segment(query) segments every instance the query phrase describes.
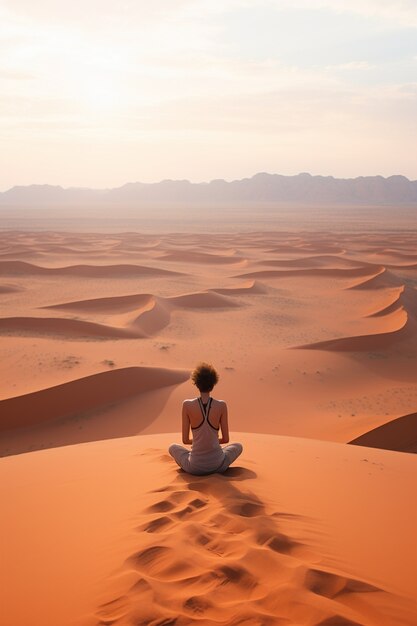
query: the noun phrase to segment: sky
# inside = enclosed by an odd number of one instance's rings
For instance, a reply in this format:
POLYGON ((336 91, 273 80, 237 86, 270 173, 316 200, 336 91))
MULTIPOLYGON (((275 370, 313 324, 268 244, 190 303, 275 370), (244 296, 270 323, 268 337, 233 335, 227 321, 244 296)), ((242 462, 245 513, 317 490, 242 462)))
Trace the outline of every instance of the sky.
POLYGON ((109 188, 136 181, 155 182, 164 179, 187 179, 197 182, 220 178, 230 180, 251 176, 260 171, 292 175, 302 172, 348 178, 364 175, 404 175, 417 180, 417 0, 119 0, 72 0, 66 3, 53 0, 0 0, 0 192, 15 185, 48 184, 76 187, 109 188))

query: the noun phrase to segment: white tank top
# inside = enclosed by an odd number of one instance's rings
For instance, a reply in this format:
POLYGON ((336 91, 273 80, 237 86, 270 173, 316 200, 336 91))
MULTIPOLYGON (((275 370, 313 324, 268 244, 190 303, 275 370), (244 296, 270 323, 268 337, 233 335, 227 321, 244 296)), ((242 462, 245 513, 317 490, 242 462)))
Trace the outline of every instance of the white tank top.
POLYGON ((196 469, 211 471, 217 469, 222 463, 224 459, 224 453, 220 445, 218 436, 219 428, 215 428, 210 422, 209 418, 209 414, 212 403, 212 398, 210 397, 205 408, 200 397, 198 400, 202 415, 202 420, 198 426, 192 429, 193 437, 193 441, 190 456, 190 461, 196 469))

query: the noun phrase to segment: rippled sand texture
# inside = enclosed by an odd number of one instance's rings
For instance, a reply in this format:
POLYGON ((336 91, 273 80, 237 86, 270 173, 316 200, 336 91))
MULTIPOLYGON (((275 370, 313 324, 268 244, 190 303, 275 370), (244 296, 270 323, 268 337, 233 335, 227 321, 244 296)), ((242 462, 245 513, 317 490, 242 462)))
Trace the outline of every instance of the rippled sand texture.
POLYGON ((387 232, 269 232, 141 235, 10 231, 0 233, 0 470, 4 473, 2 501, 11 503, 3 521, 8 542, 5 575, 13 586, 5 598, 9 625, 91 625, 283 624, 309 626, 412 626, 417 620, 411 599, 417 567, 413 555, 417 517, 412 495, 416 479, 417 423, 417 233, 411 230, 387 232), (230 473, 199 480, 184 476, 164 452, 171 441, 179 440, 181 400, 196 395, 188 374, 199 359, 213 362, 221 376, 214 395, 228 401, 233 439, 244 441, 245 453, 230 473), (43 588, 54 589, 48 612, 43 588), (26 553, 35 569, 30 585, 26 553))

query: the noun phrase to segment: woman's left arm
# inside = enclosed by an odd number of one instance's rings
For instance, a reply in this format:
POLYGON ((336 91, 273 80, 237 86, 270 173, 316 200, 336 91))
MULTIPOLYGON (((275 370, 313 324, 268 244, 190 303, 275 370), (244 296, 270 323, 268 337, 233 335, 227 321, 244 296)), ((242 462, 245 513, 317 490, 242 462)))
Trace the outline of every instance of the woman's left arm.
POLYGON ((186 402, 184 401, 182 409, 182 439, 184 444, 192 444, 192 440, 190 438, 190 423, 186 408, 186 402))
POLYGON ((222 400, 222 411, 220 421, 220 425, 222 436, 219 440, 219 444, 225 444, 229 442, 229 432, 228 417, 228 413, 227 404, 222 400))

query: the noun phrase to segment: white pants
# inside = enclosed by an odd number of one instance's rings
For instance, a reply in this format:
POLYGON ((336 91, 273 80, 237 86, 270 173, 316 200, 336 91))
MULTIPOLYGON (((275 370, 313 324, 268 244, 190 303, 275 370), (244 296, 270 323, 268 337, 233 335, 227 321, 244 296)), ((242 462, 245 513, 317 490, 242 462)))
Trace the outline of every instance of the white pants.
POLYGON ((227 470, 231 463, 236 460, 243 450, 243 446, 239 443, 233 443, 223 447, 224 459, 221 465, 211 471, 202 471, 195 467, 190 459, 190 450, 179 444, 172 444, 169 448, 169 452, 170 454, 181 468, 188 473, 198 475, 204 475, 214 473, 221 473, 227 470))

